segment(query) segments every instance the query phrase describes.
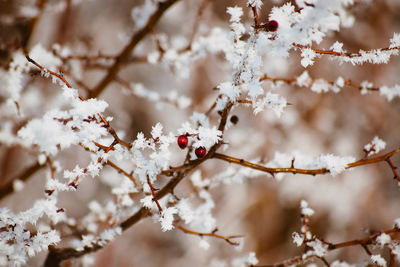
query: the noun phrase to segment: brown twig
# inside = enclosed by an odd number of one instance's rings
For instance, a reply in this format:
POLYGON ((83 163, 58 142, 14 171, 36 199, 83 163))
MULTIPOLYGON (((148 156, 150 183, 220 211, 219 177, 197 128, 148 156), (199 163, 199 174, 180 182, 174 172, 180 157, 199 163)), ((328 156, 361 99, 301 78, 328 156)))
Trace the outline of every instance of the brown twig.
POLYGON ((315 255, 307 254, 302 255, 296 256, 290 259, 288 259, 282 262, 268 265, 249 265, 252 267, 282 267, 295 266, 299 264, 304 264, 308 262, 314 258, 319 258, 315 255))
MULTIPOLYGON (((337 243, 335 244, 324 241, 323 242, 328 245, 328 249, 331 250, 342 248, 346 247, 359 245, 364 246, 373 244, 378 236, 380 236, 382 233, 387 234, 391 234, 400 232, 400 228, 395 227, 395 228, 390 229, 383 232, 379 232, 372 235, 368 237, 361 239, 356 239, 354 240, 337 243)), ((372 254, 368 250, 367 254, 372 254)))
MULTIPOLYGON (((264 172, 269 173, 272 175, 276 173, 285 173, 302 174, 311 175, 324 174, 329 173, 329 170, 325 168, 315 169, 302 169, 290 167, 288 168, 272 168, 257 164, 241 159, 222 154, 218 153, 214 153, 212 157, 219 159, 232 163, 240 165, 254 169, 264 172)), ((353 168, 359 166, 385 161, 391 157, 395 154, 400 152, 400 147, 388 153, 381 156, 367 159, 362 159, 346 165, 345 169, 353 168)))
POLYGON ((197 232, 186 228, 181 226, 176 223, 173 223, 174 226, 178 229, 187 234, 196 235, 201 237, 206 236, 222 239, 228 243, 229 244, 235 246, 239 245, 240 243, 233 241, 230 239, 240 238, 244 237, 241 235, 237 235, 225 236, 217 234, 216 235, 217 229, 214 230, 214 231, 207 233, 197 232))
POLYGON ((139 188, 141 188, 141 186, 139 182, 129 173, 124 170, 113 162, 109 160, 107 160, 106 164, 110 166, 119 172, 122 173, 128 178, 139 188))
POLYGON ((197 11, 197 12, 193 26, 189 40, 188 45, 181 51, 180 52, 191 50, 194 39, 198 29, 200 19, 206 7, 209 2, 209 0, 202 0, 197 11))
POLYGON ((46 161, 48 164, 50 171, 50 175, 51 179, 54 179, 55 177, 55 171, 56 171, 52 161, 50 157, 48 156, 47 155, 46 161))
MULTIPOLYGON (((376 238, 382 234, 388 234, 388 235, 400 232, 400 228, 395 227, 395 228, 390 229, 383 232, 376 233, 367 237, 362 239, 358 239, 337 243, 331 243, 318 238, 319 240, 328 246, 328 251, 330 251, 342 248, 354 246, 361 246, 365 250, 368 255, 372 255, 368 248, 368 245, 376 244, 376 238)), ((312 257, 316 257, 322 260, 322 258, 314 255, 303 254, 284 261, 280 263, 276 263, 271 265, 255 265, 258 267, 284 267, 301 264, 307 261, 311 260, 312 257)))
POLYGON ((89 94, 88 98, 95 98, 100 95, 103 91, 114 79, 118 73, 122 62, 129 58, 137 44, 151 31, 163 14, 168 8, 180 0, 168 0, 163 2, 159 2, 157 10, 154 13, 148 20, 146 25, 141 29, 133 35, 129 43, 116 58, 114 64, 107 70, 107 74, 105 76, 93 90, 89 94))
POLYGON ((25 49, 28 45, 30 40, 34 32, 42 14, 47 2, 47 0, 39 0, 36 2, 36 6, 38 10, 39 11, 37 15, 31 19, 28 26, 28 30, 27 35, 23 38, 21 46, 25 49))
MULTIPOLYGON (((134 89, 130 84, 130 83, 124 80, 119 77, 115 77, 115 81, 130 91, 133 95, 137 97, 141 97, 145 99, 148 99, 135 93, 134 89)), ((179 104, 177 100, 172 100, 167 97, 163 96, 158 96, 160 97, 156 100, 159 102, 169 104, 179 108, 179 104)), ((152 99, 148 100, 151 101, 151 100, 152 99)))
MULTIPOLYGON (((303 45, 295 43, 292 43, 293 46, 302 49, 310 49, 316 53, 322 55, 329 55, 339 57, 346 57, 351 58, 362 57, 362 54, 359 52, 355 53, 345 52, 338 52, 331 50, 324 50, 316 49, 303 45)), ((392 48, 387 47, 379 49, 381 51, 387 51, 396 50, 400 50, 400 47, 396 46, 398 47, 390 47, 392 48)))
MULTIPOLYGON (((117 134, 115 130, 114 130, 106 119, 99 113, 97 113, 97 114, 109 133, 113 136, 116 142, 128 148, 131 148, 131 144, 120 139, 117 134)), ((33 64, 41 70, 41 71, 46 72, 56 77, 62 81, 68 88, 72 88, 72 87, 68 82, 62 75, 48 69, 42 66, 34 60, 27 55, 25 57, 27 58, 28 62, 29 62, 33 64)), ((78 98, 82 101, 86 101, 86 99, 79 95, 78 94, 78 98)))
POLYGON ((152 196, 153 196, 153 200, 156 204, 159 211, 161 213, 163 210, 156 197, 155 190, 153 186, 150 181, 149 177, 147 177, 147 182, 150 188, 152 196))
MULTIPOLYGON (((108 165, 118 171, 118 172, 123 174, 128 178, 139 188, 141 188, 141 184, 129 173, 110 160, 107 160, 104 164, 108 165)), ((84 149, 93 153, 97 153, 96 152, 91 150, 87 147, 85 146, 81 143, 79 143, 80 146, 84 148, 84 149)), ((95 143, 95 145, 104 150, 107 149, 103 146, 100 146, 95 143)))
POLYGON ((254 28, 257 29, 258 29, 260 24, 258 16, 258 14, 257 10, 255 6, 250 7, 252 8, 253 15, 254 19, 254 28))
POLYGON ((36 163, 28 167, 19 174, 10 180, 9 182, 4 185, 0 187, 0 199, 1 199, 10 194, 13 193, 14 189, 13 188, 13 184, 14 180, 18 180, 25 181, 27 180, 33 175, 40 170, 46 166, 45 164, 41 165, 37 162, 36 163))
POLYGON ((400 182, 400 178, 397 172, 397 167, 395 166, 394 165, 391 160, 392 159, 388 158, 384 160, 387 162, 391 169, 394 175, 394 179, 395 179, 399 182, 400 182))
MULTIPOLYGON (((297 79, 295 78, 282 78, 270 77, 266 75, 265 75, 260 78, 260 81, 268 80, 274 82, 283 82, 287 84, 292 84, 297 82, 297 79)), ((363 86, 361 84, 353 82, 354 81, 348 80, 344 80, 344 85, 348 86, 353 87, 361 91, 363 88, 363 86)), ((377 87, 369 87, 371 88, 366 88, 367 90, 372 91, 379 91, 379 88, 377 87)), ((314 82, 315 84, 316 79, 310 79, 310 84, 311 86, 314 82)), ((331 85, 335 85, 335 82, 331 81, 326 81, 327 83, 331 85)))
MULTIPOLYGON (((175 175, 168 183, 159 190, 155 192, 153 197, 155 200, 159 200, 169 193, 173 194, 174 189, 187 175, 190 172, 206 160, 211 158, 215 152, 222 144, 221 141, 210 148, 210 150, 204 158, 190 161, 187 165, 178 172, 175 175)), ((45 267, 55 267, 60 266, 61 262, 68 259, 78 257, 98 250, 102 248, 102 246, 96 244, 90 247, 85 247, 81 252, 73 248, 63 248, 49 247, 49 252, 45 262, 45 267)), ((146 207, 142 207, 134 214, 119 225, 123 231, 126 230, 141 220, 151 215, 151 213, 146 207)), ((221 117, 218 129, 223 132, 224 131, 229 113, 234 103, 228 103, 224 110, 221 113, 221 117)))

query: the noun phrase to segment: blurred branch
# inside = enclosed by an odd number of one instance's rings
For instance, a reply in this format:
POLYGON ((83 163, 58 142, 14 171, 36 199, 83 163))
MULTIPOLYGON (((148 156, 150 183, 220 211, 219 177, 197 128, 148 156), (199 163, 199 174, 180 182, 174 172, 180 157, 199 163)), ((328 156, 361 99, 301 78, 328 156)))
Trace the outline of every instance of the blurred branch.
POLYGON ((9 194, 13 193, 14 189, 13 188, 13 182, 16 180, 26 181, 27 180, 33 175, 40 170, 46 166, 45 164, 41 165, 37 162, 36 163, 28 167, 18 175, 13 178, 7 183, 4 185, 0 187, 0 199, 1 199, 9 194))
POLYGON ((36 5, 37 8, 39 12, 38 13, 38 14, 29 21, 28 32, 24 39, 23 38, 22 44, 21 44, 24 49, 27 47, 34 31, 45 7, 47 2, 47 0, 37 0, 36 5))
POLYGON ((328 249, 331 250, 352 246, 361 245, 361 246, 374 244, 373 243, 375 242, 376 238, 382 234, 388 234, 388 235, 400 232, 400 228, 394 227, 394 228, 387 230, 383 232, 379 232, 362 239, 356 239, 354 240, 337 243, 336 244, 323 241, 324 243, 328 245, 328 249))
POLYGON ((193 26, 192 31, 190 36, 188 45, 187 46, 183 51, 186 51, 191 50, 193 41, 198 29, 200 19, 206 7, 209 2, 209 0, 202 0, 198 8, 197 12, 193 26))
POLYGON ((150 17, 146 24, 143 28, 133 35, 128 45, 124 49, 117 57, 113 65, 108 69, 107 73, 103 79, 99 83, 89 94, 88 98, 95 98, 100 95, 103 91, 114 79, 118 73, 122 62, 129 58, 137 44, 150 32, 166 10, 175 3, 180 0, 166 0, 168 1, 158 3, 158 7, 154 14, 150 17))
MULTIPOLYGON (((274 82, 283 82, 287 84, 294 84, 298 81, 297 80, 296 78, 279 78, 269 77, 266 75, 265 75, 260 78, 260 81, 268 80, 274 82)), ((344 85, 346 85, 361 90, 363 89, 363 86, 361 84, 353 82, 350 80, 344 80, 344 85)), ((379 88, 375 87, 368 87, 370 88, 365 88, 366 90, 373 91, 379 91, 379 88)), ((310 86, 316 82, 318 80, 316 79, 310 79, 310 86)), ((326 82, 331 85, 335 85, 335 82, 331 81, 330 81, 323 80, 326 82)))
MULTIPOLYGON (((52 51, 60 58, 61 58, 64 63, 65 63, 72 60, 76 60, 81 61, 84 66, 88 68, 97 69, 106 69, 110 68, 111 65, 114 64, 117 59, 118 56, 110 55, 104 55, 99 53, 98 55, 73 55, 63 56, 56 52, 58 51, 52 51)), ((137 56, 131 55, 131 56, 121 63, 121 65, 127 64, 138 63, 147 63, 147 56, 137 56)))

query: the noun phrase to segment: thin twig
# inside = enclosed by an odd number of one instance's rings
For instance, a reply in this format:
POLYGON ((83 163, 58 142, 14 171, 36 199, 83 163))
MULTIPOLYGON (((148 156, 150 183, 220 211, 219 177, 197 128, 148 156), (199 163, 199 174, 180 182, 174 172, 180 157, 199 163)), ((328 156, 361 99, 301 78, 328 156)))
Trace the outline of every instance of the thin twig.
MULTIPOLYGON (((327 168, 311 169, 303 169, 290 167, 288 168, 272 168, 257 164, 241 159, 219 153, 215 153, 212 157, 219 159, 232 163, 240 165, 254 169, 264 172, 272 174, 279 173, 284 173, 303 174, 310 175, 325 174, 330 172, 327 168)), ((388 159, 392 156, 400 151, 400 147, 388 153, 381 156, 367 159, 362 159, 346 165, 345 169, 353 168, 359 166, 376 163, 379 162, 384 161, 388 159)))
MULTIPOLYGON (((260 81, 268 80, 274 82, 283 82, 287 84, 292 84, 297 82, 297 79, 295 78, 284 78, 270 77, 266 75, 265 75, 260 78, 260 81)), ((353 82, 354 81, 348 80, 344 80, 343 83, 347 86, 353 87, 361 91, 364 87, 361 84, 353 82)), ((366 90, 371 91, 377 91, 381 90, 377 87, 368 87, 370 88, 365 88, 366 90)), ((316 79, 310 79, 310 84, 311 86, 314 82, 315 84, 316 79)), ((335 85, 335 82, 331 81, 326 81, 327 83, 331 85, 335 85)))
MULTIPOLYGON (((224 143, 220 142, 212 146, 207 154, 204 158, 191 161, 183 168, 163 187, 154 193, 153 199, 158 200, 170 193, 173 193, 174 188, 187 176, 187 174, 197 167, 206 160, 211 158, 217 149, 224 143)), ((72 258, 76 258, 103 248, 102 246, 96 244, 90 247, 85 247, 81 252, 73 248, 57 248, 53 246, 49 247, 49 252, 45 262, 45 267, 59 267, 62 261, 72 258)), ((119 225, 123 231, 126 230, 141 220, 151 215, 151 213, 146 207, 142 207, 130 217, 124 221, 119 225)), ((223 132, 224 131, 229 113, 234 103, 229 102, 221 113, 221 117, 218 129, 223 132)))
POLYGON ((207 233, 197 232, 186 228, 181 226, 176 223, 173 223, 174 226, 178 229, 187 234, 196 235, 201 237, 206 236, 212 237, 225 240, 228 244, 236 246, 240 244, 240 243, 233 241, 230 239, 240 238, 244 237, 241 235, 237 235, 225 236, 217 234, 216 235, 217 229, 211 232, 207 233))
POLYGON ((14 192, 13 186, 13 182, 16 180, 26 181, 27 180, 37 172, 46 166, 45 164, 42 165, 37 162, 28 167, 19 174, 13 178, 7 183, 4 185, 0 187, 0 199, 1 199, 10 194, 14 192))
POLYGON ((118 73, 121 66, 122 66, 121 62, 122 62, 129 58, 137 44, 151 31, 164 13, 168 8, 180 0, 168 0, 163 2, 159 2, 157 10, 154 13, 148 20, 146 25, 141 29, 133 35, 129 43, 116 58, 114 64, 107 70, 107 74, 105 76, 93 90, 89 94, 89 98, 95 98, 100 95, 103 91, 114 79, 118 73))
MULTIPOLYGON (((316 53, 318 54, 325 55, 329 55, 339 57, 346 57, 351 58, 362 57, 363 55, 359 52, 355 53, 345 52, 338 52, 331 50, 324 50, 316 49, 303 45, 295 43, 292 43, 293 46, 302 49, 310 49, 316 53)), ((381 51, 387 51, 400 50, 400 47, 398 46, 396 47, 387 47, 379 49, 381 51)))

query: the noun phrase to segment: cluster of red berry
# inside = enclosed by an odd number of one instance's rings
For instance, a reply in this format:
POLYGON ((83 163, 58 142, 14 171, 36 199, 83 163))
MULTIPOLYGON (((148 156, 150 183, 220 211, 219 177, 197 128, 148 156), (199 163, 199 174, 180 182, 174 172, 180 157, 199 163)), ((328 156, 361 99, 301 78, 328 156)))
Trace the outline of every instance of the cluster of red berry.
POLYGON ((279 25, 277 21, 273 20, 271 20, 267 23, 266 27, 267 31, 273 32, 277 30, 279 25))
MULTIPOLYGON (((187 147, 188 143, 188 135, 186 134, 182 135, 180 135, 177 140, 178 145, 181 149, 185 149, 187 147)), ((201 146, 195 149, 195 153, 198 158, 204 158, 207 153, 207 151, 205 147, 201 146)))

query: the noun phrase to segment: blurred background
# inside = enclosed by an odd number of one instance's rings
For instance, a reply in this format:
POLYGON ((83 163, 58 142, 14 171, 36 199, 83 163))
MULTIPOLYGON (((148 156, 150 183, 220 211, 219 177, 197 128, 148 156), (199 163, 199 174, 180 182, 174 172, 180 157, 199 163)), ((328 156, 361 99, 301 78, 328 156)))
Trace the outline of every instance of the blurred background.
MULTIPOLYGON (((185 234, 177 230, 162 232, 158 222, 148 218, 133 226, 105 248, 83 259, 75 259, 65 262, 64 266, 144 266, 222 266, 223 261, 240 257, 251 251, 255 252, 260 264, 272 264, 303 253, 292 241, 292 233, 300 228, 299 201, 305 199, 315 211, 310 223, 314 233, 330 242, 339 242, 366 237, 373 232, 392 228, 394 219, 400 217, 400 192, 391 170, 385 162, 358 167, 334 177, 330 175, 310 176, 289 174, 273 178, 267 174, 247 179, 243 167, 233 166, 218 160, 207 160, 198 170, 203 178, 213 180, 215 185, 208 188, 216 204, 213 212, 220 233, 226 235, 243 235, 239 249, 219 239, 205 238, 211 246, 207 251, 199 246, 200 237, 185 234), (225 177, 228 169, 241 178, 225 177)), ((400 145, 400 101, 397 97, 390 102, 376 91, 363 96, 358 89, 344 86, 340 93, 314 93, 309 89, 286 84, 276 84, 266 81, 263 89, 283 95, 290 104, 280 118, 268 110, 256 115, 247 107, 237 107, 231 113, 240 119, 227 130, 223 140, 230 144, 223 153, 255 162, 267 162, 273 159, 276 152, 289 153, 296 151, 316 157, 325 154, 363 158, 363 147, 377 135, 387 143, 385 154, 400 145)), ((125 63, 117 77, 129 83, 141 83, 145 88, 166 98, 174 91, 180 96, 191 98, 191 104, 182 110, 167 101, 162 104, 138 96, 118 82, 112 82, 99 97, 110 103, 105 115, 113 117, 112 125, 126 141, 133 141, 139 131, 148 136, 152 126, 161 121, 166 132, 174 132, 195 112, 206 112, 218 96, 218 92, 212 88, 231 78, 231 69, 222 55, 207 55, 179 69, 168 62, 148 63, 148 55, 158 50, 159 43, 166 48, 189 43, 197 19, 199 24, 194 35, 195 39, 207 34, 214 27, 229 28, 229 15, 225 12, 228 6, 242 6, 244 11, 243 23, 249 27, 254 21, 245 1, 217 1, 183 0, 172 6, 134 51, 131 60, 125 63), (201 17, 196 16, 200 7, 202 11, 201 17)), ((29 50, 39 43, 46 49, 59 55, 53 44, 69 49, 71 57, 63 57, 62 71, 69 82, 84 96, 97 85, 113 61, 109 57, 117 56, 137 29, 131 10, 145 2, 137 0, 69 0, 47 1, 1 0, 0 5, 0 91, 13 54, 18 49, 29 50)), ((314 48, 328 49, 336 41, 344 43, 344 49, 354 52, 387 47, 394 32, 400 32, 400 1, 355 1, 349 10, 356 20, 352 27, 333 32, 314 48)), ((43 198, 45 178, 49 171, 46 166, 34 169, 22 190, 8 195, 4 190, 16 178, 35 165, 39 152, 34 148, 29 150, 18 145, 5 142, 4 134, 0 146, 0 186, 2 194, 0 207, 7 207, 16 212, 29 208, 34 199, 43 198)), ((19 116, 6 112, 6 94, 0 93, 1 113, 3 128, 8 124, 14 134, 31 119, 40 117, 48 110, 57 105, 56 99, 61 93, 58 86, 32 72, 26 77, 19 105, 24 114, 19 116)), ((392 86, 399 82, 400 57, 392 57, 388 64, 355 66, 346 63, 342 64, 324 56, 306 69, 312 77, 335 81, 339 76, 357 83, 368 80, 378 87, 383 85, 392 86)), ((112 198, 111 187, 121 181, 121 174, 106 166, 98 179, 85 178, 77 191, 60 194, 60 206, 79 222, 90 210, 88 204, 93 200, 103 205, 112 198)), ((271 78, 297 78, 305 69, 301 65, 299 51, 292 51, 287 59, 268 57, 264 58, 264 70, 271 78)), ((56 160, 64 169, 73 169, 76 164, 85 165, 89 160, 88 152, 79 147, 72 147, 58 154, 56 160)), ((360 246, 332 251, 326 258, 330 261, 337 259, 358 263, 370 258, 360 246)), ((273 6, 280 6, 287 1, 265 1, 259 17, 265 23, 273 6)), ((186 197, 194 192, 189 178, 185 179, 176 189, 176 196, 186 197)), ((30 260, 28 266, 40 266, 47 255, 42 253, 30 260)), ((184 156, 177 146, 173 152, 175 165, 181 164, 184 156)), ((214 111, 210 116, 211 123, 217 126, 219 115, 214 111)), ((66 236, 71 234, 63 225, 55 227, 66 236)), ((400 167, 400 155, 392 157, 393 164, 400 167)), ((129 168, 129 162, 120 162, 121 166, 129 168)))

